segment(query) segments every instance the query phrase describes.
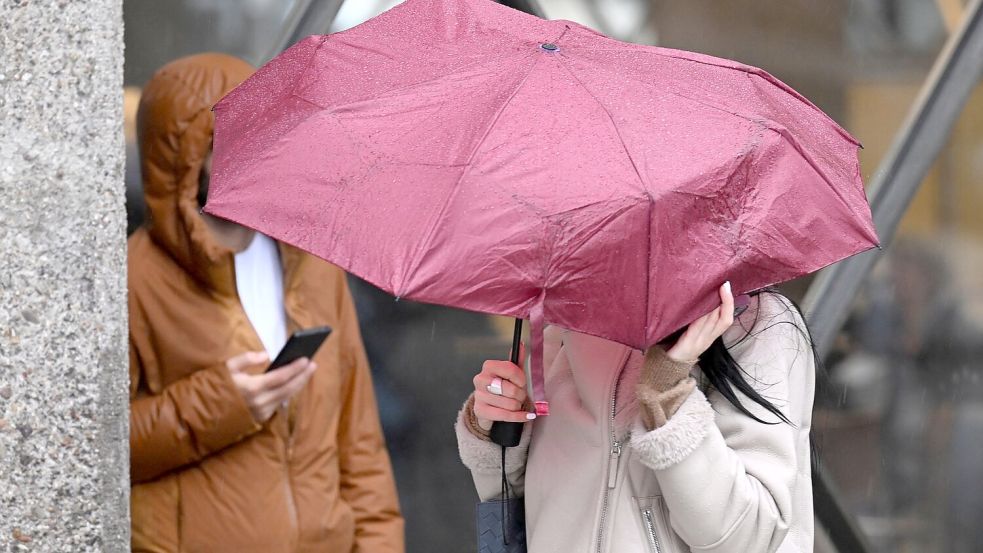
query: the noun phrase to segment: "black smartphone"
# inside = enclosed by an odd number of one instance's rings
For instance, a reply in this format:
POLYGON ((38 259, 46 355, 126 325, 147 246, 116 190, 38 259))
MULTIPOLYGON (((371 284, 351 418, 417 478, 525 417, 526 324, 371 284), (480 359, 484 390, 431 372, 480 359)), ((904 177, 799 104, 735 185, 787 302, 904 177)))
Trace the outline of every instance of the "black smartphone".
POLYGON ((293 333, 275 359, 265 371, 268 372, 282 367, 300 358, 305 357, 311 359, 332 331, 331 327, 321 326, 297 331, 293 333))

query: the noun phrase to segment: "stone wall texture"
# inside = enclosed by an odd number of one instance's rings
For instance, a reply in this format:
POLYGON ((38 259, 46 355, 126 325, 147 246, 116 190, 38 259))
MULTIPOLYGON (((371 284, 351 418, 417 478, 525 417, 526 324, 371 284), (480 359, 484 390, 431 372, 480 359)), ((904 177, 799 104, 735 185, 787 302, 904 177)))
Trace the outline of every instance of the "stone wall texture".
POLYGON ((127 551, 129 546, 127 371, 122 105, 122 0, 0 0, 0 552, 40 552, 127 551))

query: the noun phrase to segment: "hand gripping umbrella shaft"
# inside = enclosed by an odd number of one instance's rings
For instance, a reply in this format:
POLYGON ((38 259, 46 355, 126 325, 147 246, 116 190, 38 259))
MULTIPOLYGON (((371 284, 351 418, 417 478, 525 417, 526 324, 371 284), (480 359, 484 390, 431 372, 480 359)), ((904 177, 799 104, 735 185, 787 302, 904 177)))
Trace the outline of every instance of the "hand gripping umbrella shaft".
MULTIPOLYGON (((504 447, 514 447, 518 445, 520 441, 523 428, 523 423, 497 421, 494 422, 490 432, 490 437, 493 442, 504 447)), ((510 359, 511 362, 518 365, 519 361, 522 326, 522 319, 517 318, 515 324, 514 331, 514 335, 510 359)), ((527 373, 527 382, 529 382, 529 376, 527 373)))

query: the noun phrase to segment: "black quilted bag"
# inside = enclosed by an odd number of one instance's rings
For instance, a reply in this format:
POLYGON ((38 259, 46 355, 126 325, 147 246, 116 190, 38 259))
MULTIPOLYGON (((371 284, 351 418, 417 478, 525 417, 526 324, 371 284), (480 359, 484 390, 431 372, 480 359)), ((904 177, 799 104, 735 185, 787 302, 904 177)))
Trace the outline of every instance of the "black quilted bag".
POLYGON ((478 553, 527 553, 524 504, 524 498, 518 497, 510 497, 510 488, 505 471, 505 447, 502 447, 502 488, 504 500, 492 500, 479 503, 476 510, 476 521, 478 548, 478 553))

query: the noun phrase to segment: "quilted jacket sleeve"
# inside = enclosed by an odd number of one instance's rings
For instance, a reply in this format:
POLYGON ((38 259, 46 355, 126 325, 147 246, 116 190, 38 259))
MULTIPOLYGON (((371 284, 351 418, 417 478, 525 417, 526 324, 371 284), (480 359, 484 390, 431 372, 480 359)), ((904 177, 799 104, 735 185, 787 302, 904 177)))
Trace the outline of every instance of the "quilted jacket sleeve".
POLYGON ((356 313, 346 281, 343 277, 338 279, 336 304, 340 306, 338 331, 343 350, 342 358, 347 365, 348 377, 345 383, 344 399, 338 433, 339 464, 341 481, 340 492, 343 499, 354 512, 356 528, 354 553, 400 553, 404 550, 403 519, 400 512, 393 474, 379 419, 368 362, 360 334, 356 313))
MULTIPOLYGON (((248 407, 236 388, 226 367, 219 365, 198 371, 167 386, 159 395, 143 395, 139 393, 143 369, 131 329, 130 350, 130 438, 131 483, 137 483, 152 480, 166 473, 198 461, 211 454, 227 447, 260 430, 261 426, 254 421, 248 407)), ((131 315, 131 328, 140 322, 131 315)))

